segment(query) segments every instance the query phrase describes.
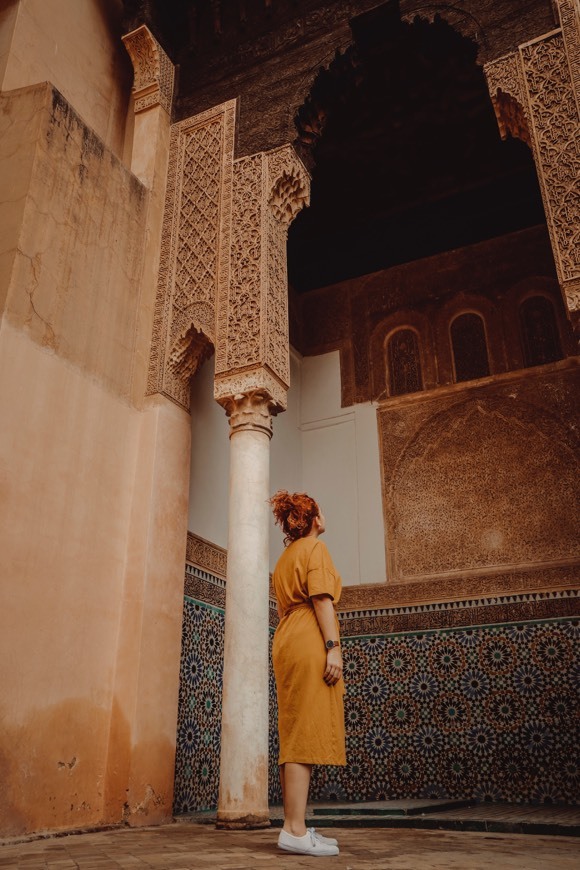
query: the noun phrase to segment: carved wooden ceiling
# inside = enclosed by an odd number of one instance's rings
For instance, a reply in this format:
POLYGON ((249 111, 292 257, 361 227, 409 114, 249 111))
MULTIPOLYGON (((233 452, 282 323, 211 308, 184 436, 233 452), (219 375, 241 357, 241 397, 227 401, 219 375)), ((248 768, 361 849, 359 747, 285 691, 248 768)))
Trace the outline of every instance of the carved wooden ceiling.
MULTIPOLYGON (((304 210, 291 227, 288 246, 289 278, 298 293, 545 222, 532 156, 526 145, 516 140, 501 141, 475 43, 441 19, 402 21, 395 0, 366 12, 377 0, 358 0, 347 5, 364 11, 351 21, 352 43, 317 75, 315 64, 310 81, 315 80, 296 118, 297 148, 312 172, 311 208, 304 210)), ((218 74, 235 89, 242 56, 240 46, 258 42, 285 27, 291 27, 297 16, 321 7, 321 0, 124 0, 126 26, 146 22, 161 35, 174 61, 180 64, 180 92, 185 94, 218 74)), ((505 0, 504 6, 516 9, 517 0, 505 0)))

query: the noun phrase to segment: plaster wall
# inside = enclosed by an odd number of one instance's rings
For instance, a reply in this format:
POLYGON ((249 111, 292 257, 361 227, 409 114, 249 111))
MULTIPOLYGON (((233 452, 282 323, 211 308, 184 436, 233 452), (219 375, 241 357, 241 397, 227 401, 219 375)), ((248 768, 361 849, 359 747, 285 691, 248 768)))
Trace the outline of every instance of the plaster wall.
POLYGON ((327 520, 326 542, 345 584, 385 583, 385 564, 379 467, 378 434, 375 408, 369 404, 346 408, 341 407, 340 361, 338 351, 313 357, 303 359, 301 407, 302 479, 304 488, 313 493, 321 505, 327 520))
POLYGON ((3 606, 0 618, 1 703, 0 770, 0 832, 6 836, 114 822, 152 823, 170 815, 186 526, 190 426, 187 414, 166 399, 132 404, 132 381, 138 377, 141 309, 152 307, 140 276, 150 200, 145 189, 51 85, 43 84, 4 94, 0 99, 0 155, 2 159, 0 233, 2 239, 0 347, 0 498, 4 520, 0 534, 0 572, 3 606))
POLYGON ((212 356, 196 374, 192 382, 191 401, 191 466, 189 486, 189 513, 188 528, 197 535, 220 547, 227 548, 228 532, 228 517, 227 513, 229 478, 229 422, 224 411, 213 398, 213 388, 215 360, 212 356))
POLYGON ((122 156, 131 83, 131 66, 121 41, 121 4, 115 0, 18 0, 0 11, 0 89, 5 92, 49 80, 76 109, 86 122, 115 154, 122 156))
POLYGON ((0 467, 3 522, 0 551, 0 576, 3 585, 0 648, 2 695, 0 753, 3 786, 0 799, 0 826, 4 835, 96 824, 102 819, 107 750, 130 503, 136 451, 137 414, 87 374, 38 345, 4 319, 0 332, 0 467))

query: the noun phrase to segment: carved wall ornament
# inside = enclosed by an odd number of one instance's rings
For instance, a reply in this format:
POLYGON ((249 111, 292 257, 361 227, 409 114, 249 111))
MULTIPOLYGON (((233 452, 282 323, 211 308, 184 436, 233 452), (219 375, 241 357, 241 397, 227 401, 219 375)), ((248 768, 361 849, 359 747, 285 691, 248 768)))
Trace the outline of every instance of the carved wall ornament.
POLYGON ((514 52, 484 65, 484 70, 501 137, 505 140, 509 136, 521 139, 532 148, 530 132, 524 74, 520 56, 518 52, 514 52))
POLYGON ((282 410, 286 405, 285 391, 289 385, 288 293, 286 244, 288 227, 300 209, 309 203, 309 175, 290 145, 235 160, 232 187, 232 209, 229 284, 222 284, 218 301, 215 398, 223 404, 224 398, 263 387, 271 397, 273 410, 282 410), (232 387, 241 376, 243 387, 232 387))
POLYGON ((578 113, 580 117, 580 3, 576 0, 556 0, 568 61, 578 113))
POLYGON ((579 496, 576 423, 578 412, 575 396, 579 379, 576 366, 550 371, 528 369, 517 379, 468 386, 464 393, 456 389, 434 402, 425 396, 394 407, 390 404, 378 410, 383 479, 383 497, 389 584, 456 583, 460 595, 466 583, 486 573, 524 572, 580 564, 580 551, 573 517, 579 496))
POLYGON ((580 122, 563 38, 559 31, 520 48, 526 81, 534 134, 534 151, 548 224, 552 238, 556 263, 562 283, 580 278, 580 155, 578 149, 580 134, 580 122))
POLYGON ((247 371, 216 378, 214 382, 214 399, 227 409, 236 396, 244 394, 252 394, 260 392, 269 397, 269 403, 270 413, 275 415, 280 411, 285 410, 287 401, 287 387, 281 383, 265 368, 258 367, 247 371))
POLYGON ((580 28, 578 6, 570 0, 557 0, 562 27, 519 47, 519 51, 487 64, 485 71, 501 134, 505 138, 508 134, 518 136, 528 142, 533 151, 559 280, 570 312, 578 312, 580 289, 580 155, 578 149, 580 134, 580 28))
POLYGON ((172 110, 175 70, 174 65, 146 25, 143 25, 122 37, 125 46, 131 58, 134 70, 134 81, 132 91, 134 99, 134 112, 138 113, 156 105, 161 105, 170 115, 172 110))
POLYGON ((237 432, 243 430, 250 430, 260 432, 272 438, 272 418, 271 414, 272 404, 272 398, 266 389, 257 389, 244 393, 240 393, 221 399, 220 403, 224 408, 229 419, 230 427, 230 437, 237 432))
POLYGON ((186 561, 211 574, 216 575, 225 581, 227 566, 227 551, 224 549, 188 531, 187 538, 186 561))
POLYGON ((216 302, 221 288, 229 286, 229 263, 233 154, 235 118, 235 101, 230 101, 172 126, 158 284, 149 372, 148 393, 161 392, 185 408, 189 408, 191 377, 213 348, 216 335, 216 302))

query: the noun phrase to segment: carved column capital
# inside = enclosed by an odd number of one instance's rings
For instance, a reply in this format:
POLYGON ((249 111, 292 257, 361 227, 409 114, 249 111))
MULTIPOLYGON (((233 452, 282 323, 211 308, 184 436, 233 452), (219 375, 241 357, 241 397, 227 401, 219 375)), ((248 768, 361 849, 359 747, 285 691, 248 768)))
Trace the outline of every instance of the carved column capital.
POLYGON ((243 393, 238 393, 221 398, 219 402, 224 408, 229 419, 230 427, 230 437, 237 432, 247 430, 260 432, 267 435, 270 440, 272 436, 272 398, 266 389, 258 389, 243 393))
POLYGON ((122 37, 123 41, 132 61, 134 72, 134 82, 132 90, 134 101, 134 109, 136 114, 156 105, 161 105, 170 115, 172 106, 175 68, 172 62, 146 25, 143 25, 122 37))

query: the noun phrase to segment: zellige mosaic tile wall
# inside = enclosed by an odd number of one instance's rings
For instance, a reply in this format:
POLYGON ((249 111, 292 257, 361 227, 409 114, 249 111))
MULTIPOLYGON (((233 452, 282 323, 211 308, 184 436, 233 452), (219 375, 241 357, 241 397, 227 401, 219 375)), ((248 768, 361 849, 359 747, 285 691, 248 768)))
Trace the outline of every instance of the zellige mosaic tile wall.
MULTIPOLYGON (((580 619, 562 618, 556 620, 343 639, 347 693, 345 701, 348 764, 346 768, 315 768, 311 794, 312 800, 369 800, 460 797, 517 802, 577 802, 580 789, 579 716, 580 665, 576 653, 580 636, 580 619)), ((224 609, 185 597, 175 784, 175 814, 215 808, 218 794, 224 609)), ((278 746, 274 679, 270 675, 270 802, 280 802, 277 768, 278 746)))

